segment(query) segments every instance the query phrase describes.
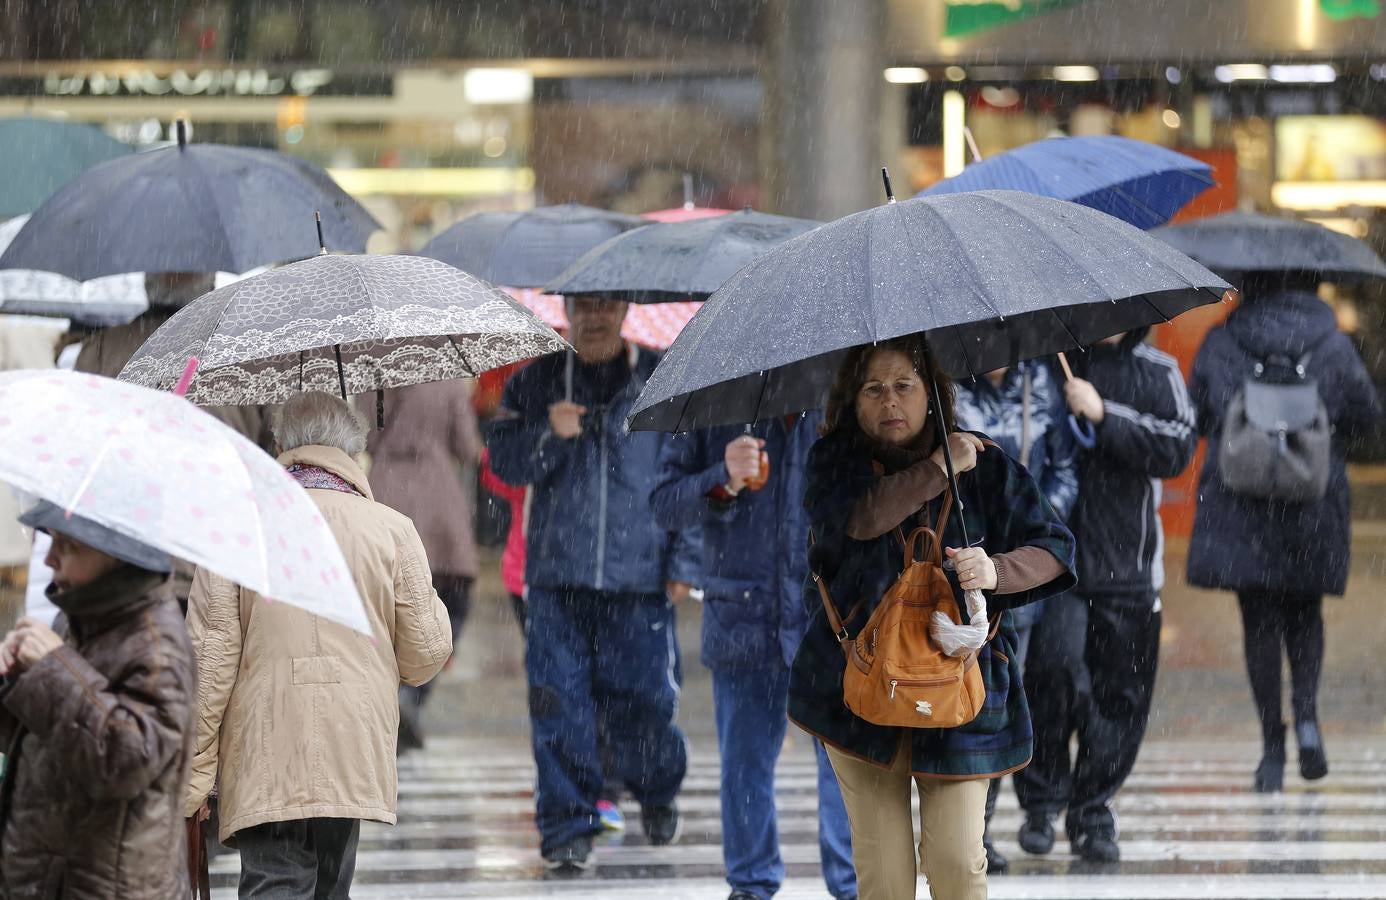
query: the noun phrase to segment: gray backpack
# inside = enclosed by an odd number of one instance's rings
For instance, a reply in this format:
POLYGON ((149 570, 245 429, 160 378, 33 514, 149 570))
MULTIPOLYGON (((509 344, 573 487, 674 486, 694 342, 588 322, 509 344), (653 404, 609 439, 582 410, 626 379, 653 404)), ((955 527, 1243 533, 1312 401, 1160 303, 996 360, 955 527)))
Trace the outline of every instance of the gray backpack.
POLYGON ((1325 495, 1331 460, 1331 422, 1315 381, 1307 375, 1306 368, 1314 347, 1310 346, 1298 360, 1278 354, 1255 360, 1253 371, 1226 406, 1219 458, 1219 474, 1224 485, 1233 493, 1256 498, 1300 503, 1317 501, 1325 495), (1280 376, 1273 379, 1267 375, 1272 368, 1280 376))

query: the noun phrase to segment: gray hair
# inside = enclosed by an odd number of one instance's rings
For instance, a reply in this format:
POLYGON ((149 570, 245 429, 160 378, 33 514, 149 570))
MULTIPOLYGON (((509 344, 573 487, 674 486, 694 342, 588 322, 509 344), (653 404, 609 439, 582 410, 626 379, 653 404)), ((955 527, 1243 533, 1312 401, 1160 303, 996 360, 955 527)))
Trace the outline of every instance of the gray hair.
POLYGON ((282 453, 308 445, 318 445, 336 448, 354 457, 365 451, 367 438, 367 425, 355 408, 335 395, 319 391, 297 394, 280 406, 272 418, 271 429, 275 441, 282 453))

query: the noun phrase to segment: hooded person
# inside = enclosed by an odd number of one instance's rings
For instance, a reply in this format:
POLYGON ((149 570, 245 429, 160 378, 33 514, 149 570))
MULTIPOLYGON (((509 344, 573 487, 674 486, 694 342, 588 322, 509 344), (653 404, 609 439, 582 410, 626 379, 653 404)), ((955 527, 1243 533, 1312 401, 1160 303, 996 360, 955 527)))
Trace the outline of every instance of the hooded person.
POLYGON ((1063 385, 1069 412, 1090 422, 1093 434, 1078 457, 1078 495, 1068 523, 1077 542, 1078 584, 1074 590, 1050 600, 1033 636, 1024 676, 1035 727, 1033 761, 1015 776, 1016 791, 1026 815, 1018 836, 1022 849, 1035 855, 1051 852, 1055 838, 1053 819, 1066 806, 1066 828, 1073 852, 1088 862, 1110 863, 1119 860, 1118 831, 1112 800, 1133 768, 1147 724, 1158 662, 1164 542, 1159 512, 1162 479, 1177 476, 1189 463, 1196 445, 1193 410, 1176 360, 1143 342, 1148 328, 1112 336, 1089 348, 1075 362, 1080 375, 1063 385), (1078 736, 1077 760, 1070 760, 1070 737, 1078 736))
POLYGON ((0 796, 0 893, 7 897, 99 897, 160 900, 189 894, 185 824, 181 810, 181 787, 190 745, 194 671, 191 645, 169 583, 171 560, 164 553, 43 500, 20 518, 21 523, 49 534, 53 541, 46 560, 55 573, 48 595, 62 613, 57 631, 33 618, 23 618, 0 644, 0 669, 4 675, 0 720, 6 733, 7 764, 0 796))
POLYGON ((1280 791, 1286 758, 1282 700, 1282 650, 1288 659, 1301 775, 1308 780, 1325 776, 1328 765, 1317 721, 1317 696, 1324 655, 1322 596, 1344 594, 1351 546, 1349 492, 1344 460, 1349 442, 1367 432, 1382 414, 1378 394, 1350 338, 1339 332, 1333 310, 1315 295, 1318 278, 1305 272, 1253 277, 1243 286, 1243 301, 1221 326, 1210 330, 1195 360, 1190 387, 1200 433, 1208 438, 1208 453, 1199 478, 1197 509, 1188 556, 1188 582, 1193 585, 1236 592, 1243 623, 1246 664, 1263 737, 1263 756, 1253 778, 1256 791, 1280 791), (1288 371, 1277 371, 1276 358, 1305 370, 1325 408, 1330 434, 1326 486, 1321 498, 1301 502, 1251 496, 1228 488, 1219 472, 1229 405, 1259 365, 1279 381, 1296 380, 1288 371))

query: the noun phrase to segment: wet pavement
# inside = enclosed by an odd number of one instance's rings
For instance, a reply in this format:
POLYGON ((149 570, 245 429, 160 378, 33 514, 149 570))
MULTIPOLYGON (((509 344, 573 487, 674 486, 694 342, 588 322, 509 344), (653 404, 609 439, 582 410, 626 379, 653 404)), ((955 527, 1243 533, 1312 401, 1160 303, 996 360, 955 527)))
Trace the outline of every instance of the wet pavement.
MULTIPOLYGON (((1233 597, 1171 584, 1166 589, 1162 665, 1150 738, 1118 803, 1123 861, 1111 867, 1092 867, 1072 857, 1062 836, 1051 857, 1027 857, 1013 841, 1020 819, 1012 791, 1004 790, 994 828, 1001 850, 1012 858, 1012 875, 990 879, 994 898, 1386 898, 1386 668, 1378 664, 1386 630, 1381 610, 1386 538, 1364 528, 1356 541, 1354 574, 1347 598, 1325 602, 1328 653, 1321 713, 1332 769, 1328 779, 1310 784, 1297 777, 1293 747, 1283 796, 1251 794, 1250 774, 1260 752, 1241 657, 1241 632, 1233 597)), ((699 611, 695 604, 680 612, 680 632, 686 682, 679 716, 692 745, 693 761, 680 803, 687 817, 683 836, 675 847, 650 848, 639 833, 637 807, 625 804, 630 829, 598 846, 595 870, 574 881, 547 881, 540 864, 532 818, 533 765, 527 741, 520 633, 493 578, 484 579, 455 664, 443 677, 428 713, 429 746, 402 759, 399 826, 364 826, 353 898, 380 898, 723 898, 716 754, 708 673, 697 662, 699 611)), ((792 729, 780 765, 781 838, 789 876, 780 898, 827 898, 818 875, 813 758, 807 741, 792 729)), ((213 863, 216 897, 234 897, 236 858, 228 854, 213 863)), ((1183 569, 1176 542, 1167 561, 1172 580, 1183 569)))

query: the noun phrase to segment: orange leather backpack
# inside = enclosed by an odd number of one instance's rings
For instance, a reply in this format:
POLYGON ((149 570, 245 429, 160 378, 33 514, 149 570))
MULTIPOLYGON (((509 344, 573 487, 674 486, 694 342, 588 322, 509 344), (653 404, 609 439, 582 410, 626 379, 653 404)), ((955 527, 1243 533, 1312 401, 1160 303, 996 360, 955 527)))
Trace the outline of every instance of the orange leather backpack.
POLYGON ((845 705, 857 716, 876 725, 917 728, 952 728, 968 723, 981 711, 986 691, 974 651, 963 657, 948 657, 932 640, 929 629, 931 616, 938 609, 961 624, 961 611, 942 567, 942 533, 952 505, 952 494, 947 492, 935 528, 918 527, 905 539, 899 529, 895 531, 904 548, 904 569, 854 640, 850 637, 822 578, 813 572, 828 622, 833 628, 847 658, 843 687, 845 705), (925 542, 925 559, 915 559, 916 545, 922 537, 925 542))

